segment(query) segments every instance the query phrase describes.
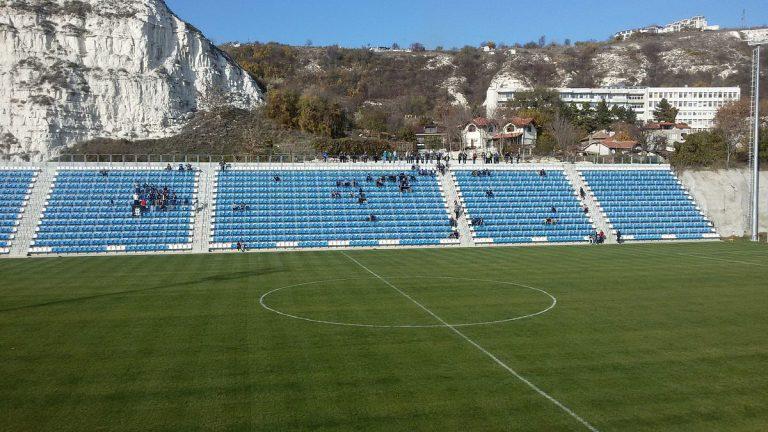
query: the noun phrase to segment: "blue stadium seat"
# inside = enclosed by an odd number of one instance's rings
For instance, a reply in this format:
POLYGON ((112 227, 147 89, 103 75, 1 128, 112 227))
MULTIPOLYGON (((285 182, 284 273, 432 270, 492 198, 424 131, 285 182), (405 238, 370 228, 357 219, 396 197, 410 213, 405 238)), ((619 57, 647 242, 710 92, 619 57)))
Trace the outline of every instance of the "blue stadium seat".
POLYGON ((251 249, 291 248, 358 247, 389 245, 433 245, 445 243, 452 231, 445 202, 435 175, 417 175, 418 172, 388 170, 225 170, 218 173, 217 180, 215 214, 212 220, 213 249, 233 249, 238 241, 244 243, 251 249), (401 193, 398 182, 390 179, 402 173, 411 176, 412 191, 401 193), (389 177, 382 187, 377 187, 375 180, 383 176, 389 177), (362 204, 358 201, 360 188, 368 200, 362 204), (372 222, 367 220, 370 215, 375 215, 377 220, 372 222), (333 192, 339 192, 341 197, 332 197, 333 192), (246 209, 234 209, 244 205, 246 209))
POLYGON ((683 187, 675 175, 669 170, 648 169, 630 170, 582 170, 581 175, 594 195, 613 230, 620 231, 624 240, 652 240, 717 238, 718 236, 711 222, 699 211, 694 200, 683 187))
POLYGON ((470 170, 455 170, 454 175, 469 219, 483 219, 482 224, 473 225, 475 241, 482 243, 585 242, 594 230, 589 218, 583 213, 578 196, 562 170, 546 170, 546 176, 540 176, 538 170, 491 170, 489 176, 478 176, 470 170), (547 219, 551 219, 553 224, 546 223, 547 219), (492 191, 492 196, 488 196, 487 191, 492 191), (552 212, 553 206, 557 212, 552 212))
POLYGON ((0 206, 0 255, 4 255, 9 253, 11 244, 15 237, 19 225, 22 212, 28 201, 32 186, 37 175, 37 170, 0 169, 0 202, 2 202, 2 206, 0 206))
POLYGON ((161 251, 191 249, 192 244, 193 218, 197 176, 193 171, 182 171, 114 169, 103 175, 97 170, 59 170, 31 249, 31 253, 91 253, 114 252, 157 252, 161 251), (165 209, 157 208, 142 212, 140 216, 134 215, 132 209, 136 184, 141 186, 148 184, 161 189, 167 187, 171 194, 176 194, 176 202, 166 204, 165 209))

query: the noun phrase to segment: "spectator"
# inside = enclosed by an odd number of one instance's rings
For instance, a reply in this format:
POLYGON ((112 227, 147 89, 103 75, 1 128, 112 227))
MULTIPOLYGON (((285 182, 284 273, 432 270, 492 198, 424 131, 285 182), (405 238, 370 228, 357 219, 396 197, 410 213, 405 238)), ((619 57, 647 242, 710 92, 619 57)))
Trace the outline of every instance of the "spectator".
POLYGON ((476 164, 477 157, 478 157, 476 152, 473 152, 472 159, 473 160, 473 164, 476 164))
POLYGON ((542 168, 539 172, 539 176, 542 177, 546 177, 547 175, 546 171, 543 169, 542 168))
POLYGON ((277 175, 274 176, 274 180, 275 182, 279 182, 281 181, 281 177, 277 175))
POLYGON ((172 171, 172 167, 171 164, 167 164, 166 168, 164 169, 167 171, 172 171))
POLYGON ((551 212, 556 214, 558 212, 556 207, 552 206, 554 207, 551 207, 551 212))
POLYGON ((584 187, 580 187, 579 193, 582 200, 586 198, 586 194, 584 189, 582 188, 584 187))
POLYGON ((374 222, 378 221, 378 219, 374 214, 370 214, 367 219, 368 222, 374 222))
POLYGON ((492 198, 494 197, 494 193, 492 189, 490 189, 486 191, 486 195, 488 198, 492 198))

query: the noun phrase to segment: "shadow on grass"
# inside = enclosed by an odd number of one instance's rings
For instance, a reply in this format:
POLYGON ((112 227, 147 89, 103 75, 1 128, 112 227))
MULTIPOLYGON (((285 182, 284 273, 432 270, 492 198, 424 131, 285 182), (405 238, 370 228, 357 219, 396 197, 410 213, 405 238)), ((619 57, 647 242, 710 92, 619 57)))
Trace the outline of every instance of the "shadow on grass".
POLYGON ((190 280, 182 281, 139 289, 105 293, 92 295, 51 301, 28 305, 19 306, 5 309, 0 309, 0 313, 2 313, 39 308, 58 305, 81 302, 90 300, 153 291, 187 287, 204 284, 229 282, 234 281, 280 273, 285 270, 277 268, 267 268, 253 271, 243 271, 231 273, 225 273, 198 278, 190 280))

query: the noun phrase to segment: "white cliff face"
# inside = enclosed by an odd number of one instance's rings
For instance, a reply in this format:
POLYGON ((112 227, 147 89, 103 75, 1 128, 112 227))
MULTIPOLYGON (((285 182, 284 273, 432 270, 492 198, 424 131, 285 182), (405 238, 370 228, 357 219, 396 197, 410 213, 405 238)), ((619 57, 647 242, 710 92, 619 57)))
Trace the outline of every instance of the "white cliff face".
POLYGON ((221 105, 231 105, 250 110, 263 102, 263 92, 251 77, 198 31, 175 16, 161 0, 0 0, 0 154, 40 159, 54 154, 65 146, 96 137, 133 139, 165 137, 176 133, 197 111, 221 105))

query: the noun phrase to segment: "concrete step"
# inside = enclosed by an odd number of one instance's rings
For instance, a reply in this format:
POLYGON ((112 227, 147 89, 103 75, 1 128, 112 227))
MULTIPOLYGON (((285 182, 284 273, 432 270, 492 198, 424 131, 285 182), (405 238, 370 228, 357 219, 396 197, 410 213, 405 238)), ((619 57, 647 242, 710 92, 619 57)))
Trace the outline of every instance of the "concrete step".
POLYGON ((203 163, 199 165, 198 188, 198 192, 195 203, 196 210, 195 219, 195 224, 193 232, 193 251, 199 253, 206 253, 210 251, 211 233, 211 217, 214 206, 214 197, 216 173, 217 164, 207 163, 203 163))
POLYGON ((23 210, 22 217, 14 240, 11 245, 10 252, 10 257, 22 257, 27 255, 42 216, 43 210, 50 193, 57 170, 54 166, 42 165, 32 187, 30 199, 23 210))
MULTIPOLYGON (((455 218, 455 203, 457 203, 464 209, 463 201, 459 195, 456 180, 452 171, 448 170, 445 175, 439 174, 440 181, 444 191, 449 217, 455 218)), ((457 228, 460 235, 460 243, 462 247, 467 247, 474 246, 474 240, 468 219, 465 211, 462 211, 457 221, 458 225, 457 228)))
POLYGON ((579 166, 571 163, 564 163, 563 165, 566 176, 578 194, 582 188, 585 192, 585 197, 578 196, 581 204, 587 206, 589 210, 589 215, 597 231, 602 230, 606 235, 606 243, 617 244, 615 235, 612 228, 608 222, 606 216, 603 212, 597 199, 579 172, 579 166))

